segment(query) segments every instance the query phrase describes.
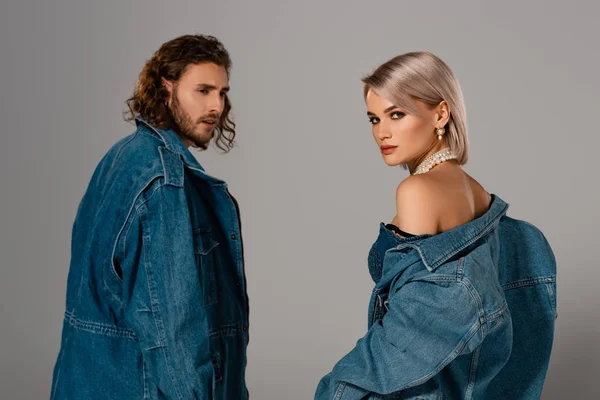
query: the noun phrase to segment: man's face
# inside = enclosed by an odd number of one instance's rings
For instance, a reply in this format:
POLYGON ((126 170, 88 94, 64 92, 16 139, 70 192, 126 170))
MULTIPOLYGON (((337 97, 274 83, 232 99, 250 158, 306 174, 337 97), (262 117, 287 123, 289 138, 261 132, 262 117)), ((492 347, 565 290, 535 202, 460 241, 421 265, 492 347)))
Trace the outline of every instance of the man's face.
POLYGON ((225 105, 225 99, 229 90, 228 74, 224 68, 213 63, 189 64, 177 82, 163 81, 170 94, 168 104, 176 125, 175 129, 187 147, 191 146, 206 149, 215 132, 225 105))

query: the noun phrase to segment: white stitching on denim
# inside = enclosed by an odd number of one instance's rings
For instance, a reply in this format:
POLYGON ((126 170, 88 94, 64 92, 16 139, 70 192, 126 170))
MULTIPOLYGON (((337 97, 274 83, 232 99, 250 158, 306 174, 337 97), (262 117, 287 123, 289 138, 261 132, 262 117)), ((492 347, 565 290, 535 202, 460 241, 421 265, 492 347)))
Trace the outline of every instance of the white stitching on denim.
POLYGON ((142 368, 143 388, 143 398, 146 399, 150 398, 149 393, 149 389, 147 384, 146 373, 146 364, 144 360, 142 360, 142 368))
POLYGON ((478 316, 481 320, 485 315, 482 299, 477 291, 473 286, 469 279, 465 277, 462 278, 462 279, 457 282, 460 283, 464 285, 464 286, 468 291, 471 295, 473 299, 476 303, 478 312, 478 316))
POLYGON ((465 394, 465 400, 468 400, 472 399, 473 391, 475 383, 477 367, 478 365, 478 360, 480 352, 481 347, 478 347, 473 353, 471 360, 469 379, 469 382, 466 389, 465 394))
MULTIPOLYGON (((174 375, 165 343, 166 341, 164 329, 162 320, 157 309, 158 300, 155 298, 155 294, 152 286, 153 282, 151 269, 146 250, 144 253, 144 263, 147 279, 148 290, 149 292, 153 318, 158 335, 159 343, 162 349, 163 355, 167 368, 168 373, 170 377, 176 393, 179 399, 182 400, 183 398, 178 386, 178 383, 174 375)), ((144 245, 146 244, 146 240, 150 240, 150 236, 146 234, 144 223, 146 216, 145 208, 140 213, 140 217, 142 224, 142 234, 144 245)), ((148 199, 137 208, 138 212, 140 207, 148 201, 148 199)), ((153 194, 157 191, 155 190, 152 194, 153 194)), ((163 185, 158 186, 162 187, 163 185)))
POLYGON ((116 156, 115 154, 114 160, 116 160, 119 158, 120 154, 124 147, 128 144, 133 140, 134 140, 138 133, 140 133, 140 131, 139 127, 138 127, 135 132, 131 135, 130 139, 125 142, 121 145, 117 151, 116 156))
POLYGON ((482 317, 482 323, 486 323, 493 320, 498 318, 508 311, 508 303, 504 302, 502 307, 496 311, 490 313, 482 317))
POLYGON ((334 398, 334 400, 339 400, 341 399, 346 386, 347 385, 346 382, 341 382, 338 386, 338 388, 335 393, 334 398))
POLYGON ((152 131, 158 135, 166 148, 170 150, 171 150, 170 146, 168 144, 167 146, 166 138, 156 129, 149 123, 145 122, 147 121, 139 120, 140 121, 142 126, 143 126, 147 129, 152 131))
POLYGON ((550 276, 548 277, 533 278, 529 278, 523 279, 518 281, 503 285, 502 288, 505 291, 522 287, 531 286, 547 283, 552 283, 556 281, 556 277, 550 276))
POLYGON ((469 330, 463 337, 459 342, 455 348, 443 361, 438 364, 434 370, 425 376, 417 379, 405 385, 404 388, 420 385, 439 373, 443 368, 439 368, 446 365, 453 359, 460 354, 466 345, 477 332, 481 326, 479 321, 476 321, 469 330))
POLYGON ((462 278, 464 273, 465 257, 461 257, 458 261, 457 269, 456 274, 457 279, 461 279, 462 278))
MULTIPOLYGON (((118 244, 122 234, 129 220, 134 209, 137 211, 136 203, 143 192, 158 178, 163 175, 152 176, 134 198, 131 206, 123 224, 116 237, 111 256, 110 260, 111 268, 110 268, 115 276, 122 282, 122 278, 120 278, 116 272, 116 267, 114 264, 114 260, 116 253, 118 244)), ((121 302, 107 286, 106 282, 104 282, 104 285, 108 291, 121 305, 121 302)))
MULTIPOLYGON (((434 269, 440 265, 455 254, 462 250, 466 248, 481 238, 486 235, 494 228, 494 224, 502 217, 500 212, 499 215, 489 222, 487 227, 482 231, 471 239, 465 243, 459 246, 456 246, 452 248, 437 260, 437 261, 433 264, 437 266, 432 268, 434 269)), ((503 213, 507 208, 507 206, 504 206, 503 213)))
MULTIPOLYGON (((439 259, 432 264, 435 266, 428 266, 428 265, 424 258, 423 260, 428 270, 432 271, 444 262, 455 254, 469 246, 487 234, 493 229, 496 222, 501 219, 502 215, 508 207, 507 204, 498 215, 489 222, 485 229, 478 234, 473 236, 473 238, 462 244, 458 246, 453 247, 449 250, 442 256, 438 258, 439 259)), ((424 252, 422 253, 419 254, 425 254, 424 252)))
POLYGON ((549 298, 554 316, 555 320, 557 318, 557 314, 556 293, 556 289, 552 287, 553 282, 547 282, 546 285, 548 293, 549 298))
MULTIPOLYGON (((419 385, 420 385, 439 373, 443 368, 446 365, 460 354, 464 348, 474 335, 480 330, 481 326, 480 319, 478 318, 457 344, 454 350, 448 354, 448 356, 442 361, 428 374, 422 377, 418 378, 407 384, 398 390, 419 385)), ((462 281, 456 282, 466 289, 471 295, 471 300, 476 301, 476 299, 471 292, 466 284, 462 281)))
MULTIPOLYGON (((155 188, 154 189, 148 196, 141 201, 140 200, 140 204, 136 205, 135 208, 139 213, 139 209, 149 201, 157 191, 163 187, 168 186, 163 182, 155 188)), ((161 175, 156 178, 165 178, 161 175)), ((149 185, 145 187, 147 188, 151 185, 149 185)))
POLYGON ((166 185, 183 188, 184 184, 184 170, 183 172, 184 165, 183 161, 180 155, 176 153, 164 146, 159 146, 158 149, 159 154, 164 174, 165 182, 166 185), (177 177, 181 176, 181 183, 179 184, 171 183, 171 174, 167 167, 168 161, 164 158, 170 155, 164 155, 160 148, 163 148, 171 154, 172 154, 179 158, 181 170, 176 171, 178 175, 172 174, 177 177))
POLYGON ((113 326, 106 324, 78 319, 72 312, 66 311, 65 314, 65 318, 72 327, 76 329, 111 337, 121 337, 137 341, 137 339, 134 331, 130 329, 113 326))

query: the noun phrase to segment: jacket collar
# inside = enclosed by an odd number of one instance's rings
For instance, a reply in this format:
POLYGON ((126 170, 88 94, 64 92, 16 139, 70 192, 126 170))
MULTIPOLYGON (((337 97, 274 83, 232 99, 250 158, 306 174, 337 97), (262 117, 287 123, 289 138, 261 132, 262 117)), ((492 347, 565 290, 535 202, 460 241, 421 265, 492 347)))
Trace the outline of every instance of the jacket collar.
POLYGON ((193 168, 199 169, 204 172, 204 169, 185 145, 181 138, 178 136, 176 132, 170 129, 161 129, 155 127, 145 120, 140 117, 136 117, 135 121, 138 128, 142 127, 154 134, 158 135, 168 150, 181 156, 181 158, 186 165, 193 168))
POLYGON ((420 257, 429 271, 433 271, 445 262, 472 244, 492 231, 496 228, 500 220, 506 213, 509 205, 496 195, 492 193, 492 200, 489 209, 481 216, 467 223, 445 232, 434 235, 423 235, 412 238, 402 239, 400 244, 395 248, 399 249, 408 247, 412 247, 418 251, 420 257))

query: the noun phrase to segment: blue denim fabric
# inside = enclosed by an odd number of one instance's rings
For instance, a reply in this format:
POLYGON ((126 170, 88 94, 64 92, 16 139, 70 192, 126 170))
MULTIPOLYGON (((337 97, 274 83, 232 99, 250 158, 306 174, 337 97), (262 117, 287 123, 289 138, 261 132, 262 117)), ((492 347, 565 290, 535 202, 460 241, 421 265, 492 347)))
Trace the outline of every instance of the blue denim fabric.
POLYGON ((362 399, 540 399, 552 347, 556 309, 556 262, 552 251, 543 234, 531 224, 506 216, 507 204, 494 194, 490 209, 481 217, 442 234, 400 239, 381 224, 379 236, 369 255, 369 268, 375 284, 369 307, 369 327, 367 333, 318 385, 315 399, 357 400, 362 399))
POLYGON ((208 175, 173 131, 157 129, 138 119, 136 132, 117 143, 100 162, 79 207, 72 233, 72 254, 67 286, 66 309, 60 350, 54 369, 51 399, 246 399, 245 371, 248 336, 248 307, 240 221, 238 208, 225 183, 208 175))

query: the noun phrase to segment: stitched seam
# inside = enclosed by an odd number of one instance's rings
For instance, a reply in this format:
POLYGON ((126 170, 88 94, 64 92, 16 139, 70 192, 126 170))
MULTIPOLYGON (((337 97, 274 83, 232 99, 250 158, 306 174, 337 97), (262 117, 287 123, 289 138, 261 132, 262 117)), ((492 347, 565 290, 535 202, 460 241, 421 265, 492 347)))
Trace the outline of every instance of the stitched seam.
POLYGON ((463 284, 464 286, 468 291, 471 295, 477 306, 479 319, 481 320, 485 315, 481 298, 476 290, 468 278, 465 277, 460 280, 457 282, 463 284))
POLYGON ((164 183, 162 183, 154 189, 150 195, 142 201, 141 202, 140 204, 136 206, 136 211, 140 212, 139 211, 139 209, 148 202, 157 191, 163 187, 168 185, 164 183))
POLYGON ((160 136, 158 137, 150 132, 148 132, 144 129, 139 129, 139 133, 145 135, 161 142, 162 143, 160 136))
POLYGON ((421 248, 418 246, 409 246, 416 249, 419 254, 420 258, 422 259, 424 264, 427 269, 431 272, 433 271, 433 269, 428 263, 425 255, 421 248))
POLYGON ((334 400, 340 400, 346 387, 346 382, 341 382, 338 386, 338 388, 335 394, 334 400))
POLYGON ((443 361, 438 364, 434 370, 425 376, 417 379, 411 382, 406 385, 402 389, 419 385, 425 382, 430 379, 434 376, 438 374, 443 368, 442 366, 446 365, 453 359, 460 354, 466 345, 477 332, 480 327, 479 321, 476 321, 469 330, 463 337, 459 342, 455 348, 443 361))
MULTIPOLYGON (((137 194, 134 199, 123 224, 116 237, 116 238, 110 260, 112 272, 119 281, 124 282, 116 273, 114 262, 114 260, 116 253, 119 240, 124 230, 127 225, 132 213, 135 207, 136 210, 135 204, 138 200, 141 195, 148 187, 153 181, 163 175, 158 175, 152 177, 137 194)), ((121 305, 121 301, 114 295, 109 288, 109 294, 110 292, 121 305)), ((104 286, 108 289, 105 281, 104 286)), ((125 250, 125 243, 123 248, 125 250)), ((128 229, 127 233, 130 231, 128 229)), ((131 223, 129 227, 131 227, 131 223)))
MULTIPOLYGON (((434 370, 425 376, 417 379, 405 385, 402 389, 419 385, 430 379, 441 371, 443 367, 460 354, 472 337, 478 332, 481 327, 480 318, 478 318, 473 324, 469 330, 459 342, 455 348, 443 361, 438 364, 434 370)), ((473 293, 468 284, 462 281, 457 281, 467 290, 478 309, 478 313, 481 313, 479 298, 479 296, 473 293)))
POLYGON ((162 142, 164 143, 165 147, 169 149, 170 150, 169 146, 167 144, 165 137, 163 137, 163 135, 151 125, 145 121, 141 121, 140 119, 140 121, 145 128, 152 131, 157 134, 162 142))
POLYGON ((554 316, 557 317, 556 293, 556 289, 552 287, 552 283, 547 283, 546 286, 548 293, 549 298, 554 316))
POLYGON ((230 337, 236 335, 238 330, 236 325, 231 324, 233 325, 227 325, 220 328, 216 330, 212 331, 209 332, 209 337, 212 338, 230 337))
MULTIPOLYGON (((159 146, 158 150, 161 161, 165 179, 165 184, 172 186, 179 187, 183 187, 184 184, 183 179, 183 171, 181 173, 181 183, 177 184, 171 181, 171 172, 168 167, 169 161, 165 158, 171 156, 168 154, 164 154, 161 148, 165 149, 171 154, 178 156, 178 160, 181 164, 180 166, 182 170, 183 170, 183 160, 181 160, 180 156, 164 146, 159 146)), ((179 174, 173 174, 175 177, 179 174)))
POLYGON ((457 279, 461 279, 463 277, 464 273, 465 257, 461 257, 458 262, 457 270, 456 273, 456 277, 457 279))
POLYGON ((437 261, 433 264, 437 266, 435 268, 452 256, 454 254, 469 246, 490 232, 494 228, 494 224, 500 217, 496 217, 489 223, 488 227, 475 236, 471 239, 465 243, 458 246, 453 247, 437 260, 437 261))
POLYGON ((116 160, 119 158, 120 154, 124 147, 128 144, 133 140, 134 140, 137 135, 140 131, 140 130, 141 129, 137 128, 133 135, 130 138, 130 139, 123 143, 119 148, 114 159, 116 160))
POLYGON ((556 282, 556 277, 543 277, 541 278, 529 278, 503 285, 502 288, 504 290, 509 290, 527 286, 533 286, 539 284, 556 282))
MULTIPOLYGON (((172 147, 167 144, 165 137, 161 133, 148 123, 145 120, 137 119, 145 128, 152 131, 158 135, 163 144, 165 148, 174 153, 177 153, 170 148, 172 147)), ((181 160, 184 165, 188 168, 199 172, 217 181, 222 182, 217 184, 210 182, 209 184, 212 186, 219 186, 224 185, 226 188, 226 183, 219 179, 212 176, 208 174, 203 170, 195 167, 188 164, 183 160, 181 160)), ((152 135, 149 132, 148 134, 152 135)))
POLYGON ((508 310, 508 304, 505 302, 503 306, 498 310, 483 317, 482 318, 482 323, 486 323, 495 319, 499 317, 503 314, 508 310))
MULTIPOLYGON (((126 251, 126 242, 130 231, 133 225, 134 218, 130 219, 129 218, 129 214, 124 226, 123 227, 124 230, 123 235, 123 245, 121 250, 123 255, 126 251), (125 230, 125 226, 127 227, 125 230)), ((117 243, 119 239, 119 236, 117 236, 117 243)), ((135 205, 135 200, 134 203, 135 205)))
POLYGON ((431 275, 417 280, 420 281, 426 281, 439 282, 443 282, 460 283, 460 280, 454 275, 448 275, 434 274, 436 275, 431 275))
POLYGON ((472 398, 475 381, 476 376, 476 372, 478 364, 478 360, 480 352, 480 346, 474 352, 471 361, 471 366, 470 370, 469 381, 465 394, 465 400, 469 400, 472 398))
MULTIPOLYGON (((499 211, 499 215, 489 222, 488 226, 478 234, 471 239, 464 243, 458 246, 453 247, 442 256, 435 262, 432 264, 436 266, 434 267, 428 266, 428 263, 424 261, 428 269, 431 271, 445 261, 454 254, 467 247, 487 234, 492 230, 493 230, 495 222, 501 218, 501 214, 508 209, 506 205, 500 213, 499 211)), ((419 253, 423 254, 425 253, 422 253, 419 250, 419 253)))
MULTIPOLYGON (((144 262, 147 278, 147 282, 153 317, 158 334, 159 344, 161 348, 169 376, 173 385, 178 398, 182 400, 183 398, 180 392, 177 381, 174 375, 168 354, 166 348, 166 339, 162 320, 159 314, 158 306, 158 302, 155 291, 153 287, 154 283, 153 276, 147 254, 148 252, 144 250, 144 262)), ((144 211, 140 215, 142 220, 143 240, 145 246, 147 240, 150 240, 150 236, 146 235, 145 228, 143 223, 146 215, 144 211)), ((142 206, 141 204, 137 209, 142 206)))
POLYGON ((65 318, 72 327, 81 330, 106 336, 117 337, 121 337, 137 341, 134 331, 129 329, 116 327, 100 323, 82 320, 75 317, 73 313, 69 312, 65 312, 65 318))

